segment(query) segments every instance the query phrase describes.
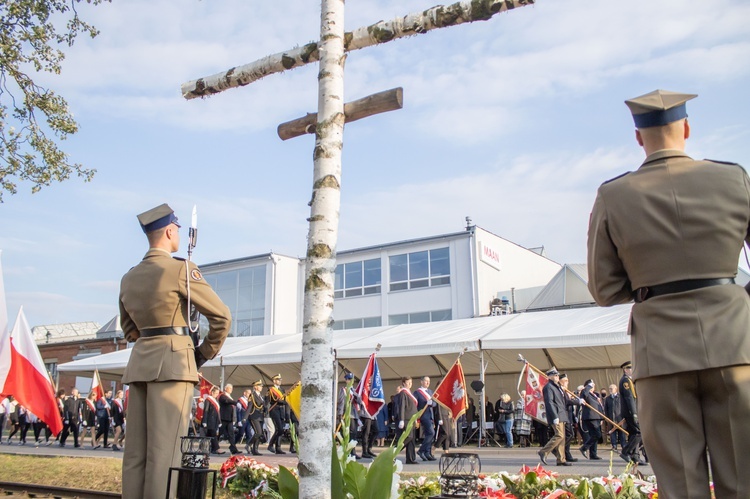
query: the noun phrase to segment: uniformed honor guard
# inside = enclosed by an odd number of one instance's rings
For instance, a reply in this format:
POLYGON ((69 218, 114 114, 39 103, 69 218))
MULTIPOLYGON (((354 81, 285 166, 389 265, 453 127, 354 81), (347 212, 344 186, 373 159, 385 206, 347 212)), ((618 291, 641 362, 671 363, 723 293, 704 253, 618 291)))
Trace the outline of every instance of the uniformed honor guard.
POLYGON ((274 432, 269 442, 268 450, 273 453, 278 454, 286 454, 286 452, 281 450, 281 439, 287 419, 287 403, 285 399, 285 395, 281 389, 281 383, 282 379, 280 374, 273 376, 273 385, 269 389, 267 399, 269 406, 269 414, 273 422, 274 428, 274 432))
POLYGON ((128 408, 128 443, 124 451, 122 496, 126 499, 161 498, 166 497, 168 469, 180 463, 180 437, 187 434, 194 386, 198 381, 197 367, 216 355, 227 336, 231 322, 230 312, 203 278, 198 268, 191 262, 171 257, 171 253, 178 251, 180 240, 178 219, 166 203, 137 216, 150 248, 142 261, 122 277, 119 301, 121 327, 128 342, 135 342, 122 381, 130 385, 128 408), (194 344, 189 331, 188 295, 191 303, 208 320, 209 332, 199 347, 194 344))
POLYGON ((261 455, 258 449, 259 445, 263 438, 263 423, 265 415, 265 401, 262 395, 262 390, 263 384, 260 380, 253 383, 252 388, 252 392, 248 400, 248 404, 247 417, 253 429, 253 434, 250 442, 252 455, 261 455))
POLYGON ((632 370, 632 361, 627 361, 620 366, 623 370, 623 375, 619 382, 619 391, 621 399, 621 415, 625 422, 625 429, 628 433, 628 440, 620 455, 623 460, 635 462, 642 465, 646 464, 640 460, 639 455, 641 440, 641 433, 638 421, 637 408, 637 396, 634 384, 631 376, 632 370))
POLYGON ((640 429, 659 485, 659 494, 667 498, 709 497, 709 461, 716 497, 750 498, 750 482, 744 474, 750 467, 750 454, 746 448, 750 438, 750 302, 748 290, 734 284, 740 250, 750 238, 750 178, 738 164, 692 159, 684 151, 690 132, 685 103, 696 95, 657 90, 627 101, 635 123, 635 138, 647 156, 638 170, 605 183, 599 188, 590 219, 588 238, 589 289, 599 305, 607 306, 635 301, 631 311, 630 328, 635 384, 637 391, 640 429))

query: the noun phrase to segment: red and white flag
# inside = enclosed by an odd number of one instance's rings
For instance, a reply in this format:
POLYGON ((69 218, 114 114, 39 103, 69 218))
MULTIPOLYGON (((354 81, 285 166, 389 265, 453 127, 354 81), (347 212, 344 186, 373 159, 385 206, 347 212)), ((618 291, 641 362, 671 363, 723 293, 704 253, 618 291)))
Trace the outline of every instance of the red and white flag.
POLYGON ((90 393, 96 393, 96 400, 98 401, 103 398, 105 394, 98 370, 96 367, 93 375, 91 388, 90 389, 90 393))
POLYGON ((196 406, 195 418, 199 423, 202 419, 204 410, 204 402, 209 395, 212 386, 212 383, 207 380, 201 375, 199 374, 200 383, 199 390, 199 397, 196 406))
POLYGON ((547 424, 544 400, 543 389, 547 382, 547 378, 542 376, 530 367, 528 363, 525 363, 524 369, 522 369, 519 379, 519 388, 525 377, 525 390, 526 392, 524 404, 524 412, 532 418, 545 424, 547 424))
POLYGON ((466 387, 463 370, 458 358, 433 393, 433 399, 443 406, 450 410, 454 419, 456 419, 468 409, 468 401, 466 387))
POLYGON ((8 335, 7 322, 7 315, 3 294, 0 309, 0 366, 0 393, 7 394, 12 394, 19 404, 48 424, 53 434, 58 435, 62 430, 63 426, 56 400, 54 388, 49 378, 38 348, 33 339, 30 328, 21 308, 12 332, 8 335), (6 326, 2 325, 4 317, 6 326))
POLYGON ((373 353, 369 358, 362 377, 356 389, 356 392, 363 404, 365 411, 369 414, 371 418, 375 417, 385 404, 383 385, 375 353, 373 353))

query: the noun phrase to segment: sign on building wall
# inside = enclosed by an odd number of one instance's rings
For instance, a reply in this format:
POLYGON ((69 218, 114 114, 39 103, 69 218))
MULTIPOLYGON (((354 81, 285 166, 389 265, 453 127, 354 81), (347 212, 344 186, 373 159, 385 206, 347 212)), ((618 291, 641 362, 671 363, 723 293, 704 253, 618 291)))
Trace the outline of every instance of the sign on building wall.
POLYGON ((500 251, 495 247, 481 240, 479 243, 480 261, 486 263, 492 267, 498 270, 502 270, 501 260, 500 255, 500 251))

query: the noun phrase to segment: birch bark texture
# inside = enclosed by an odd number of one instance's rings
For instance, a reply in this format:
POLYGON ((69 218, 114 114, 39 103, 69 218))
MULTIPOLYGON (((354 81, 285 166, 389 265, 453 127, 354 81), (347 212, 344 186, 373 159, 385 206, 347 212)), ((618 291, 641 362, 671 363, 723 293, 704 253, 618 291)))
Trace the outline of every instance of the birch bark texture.
POLYGON ((299 437, 299 497, 331 498, 331 466, 333 438, 333 402, 334 360, 332 336, 334 293, 333 277, 336 263, 336 248, 339 222, 341 163, 345 119, 344 108, 344 0, 321 0, 320 67, 318 77, 318 118, 313 156, 314 162, 313 187, 306 259, 301 374, 302 386, 301 415, 299 437))
MULTIPOLYGON (((534 4, 535 0, 471 0, 455 3, 447 6, 439 5, 426 10, 409 14, 390 21, 382 21, 344 34, 344 50, 348 52, 406 37, 425 33, 432 30, 471 22, 488 20, 499 13, 525 6, 534 4)), ((297 48, 267 56, 248 64, 232 68, 226 71, 185 83, 181 87, 183 98, 188 99, 208 96, 228 89, 247 85, 266 76, 318 61, 321 55, 321 45, 324 41, 322 37, 320 42, 312 42, 297 48)))

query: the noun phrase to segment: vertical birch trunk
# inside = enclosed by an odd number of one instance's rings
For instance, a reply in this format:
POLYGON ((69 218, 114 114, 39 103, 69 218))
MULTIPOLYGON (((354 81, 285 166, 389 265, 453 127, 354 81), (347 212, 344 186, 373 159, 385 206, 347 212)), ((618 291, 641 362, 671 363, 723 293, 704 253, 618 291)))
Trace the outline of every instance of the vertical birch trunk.
POLYGON ((332 447, 334 358, 332 344, 333 279, 339 218, 341 163, 345 117, 343 92, 344 46, 344 0, 322 0, 321 21, 318 117, 314 155, 314 174, 306 260, 302 360, 302 410, 300 425, 299 448, 300 498, 331 498, 331 451, 332 447))

